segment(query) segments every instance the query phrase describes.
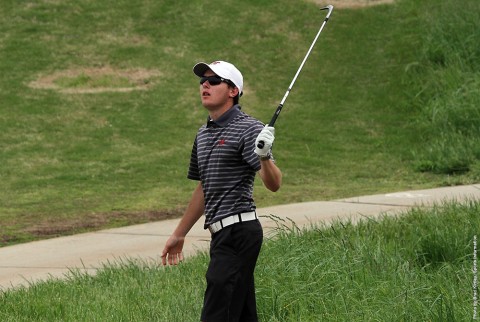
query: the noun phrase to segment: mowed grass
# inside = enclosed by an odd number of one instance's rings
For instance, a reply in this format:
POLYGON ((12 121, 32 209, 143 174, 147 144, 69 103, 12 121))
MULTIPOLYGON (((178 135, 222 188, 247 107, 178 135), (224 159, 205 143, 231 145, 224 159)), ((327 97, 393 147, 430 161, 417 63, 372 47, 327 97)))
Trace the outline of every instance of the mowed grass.
MULTIPOLYGON (((289 222, 278 222, 278 230, 264 243, 256 271, 257 298, 260 321, 469 321, 473 318, 474 240, 480 226, 480 202, 472 200, 463 204, 445 203, 429 209, 413 209, 396 218, 364 219, 360 223, 338 222, 328 226, 313 226, 307 230, 300 230, 289 222)), ((204 275, 208 261, 208 254, 200 254, 175 267, 164 268, 156 265, 125 260, 107 265, 94 277, 73 271, 66 280, 52 280, 32 285, 28 288, 0 292, 0 320, 5 321, 199 321, 204 289, 204 275)))
MULTIPOLYGON (((246 89, 243 101, 245 110, 264 120, 268 120, 322 19, 314 4, 265 1, 259 2, 212 2, 208 4, 198 1, 169 3, 161 2, 96 1, 28 2, 7 1, 2 5, 0 70, 3 76, 1 82, 2 173, 0 203, 2 245, 78 231, 159 218, 164 211, 180 214, 193 186, 185 177, 192 139, 207 114, 199 106, 196 80, 191 71, 192 64, 200 60, 224 59, 234 61, 246 76, 246 89), (53 90, 33 89, 26 85, 42 76, 63 70, 107 66, 121 70, 141 67, 160 71, 161 75, 150 90, 125 93, 63 94, 53 90), (152 212, 159 213, 159 217, 147 215, 152 212)), ((338 10, 334 15, 298 82, 277 125, 276 159, 286 175, 284 187, 279 194, 267 196, 259 186, 257 196, 260 206, 275 203, 331 198, 418 186, 431 186, 445 182, 446 178, 417 175, 409 166, 405 152, 399 149, 407 144, 401 129, 406 117, 394 104, 402 97, 398 79, 385 81, 404 67, 401 62, 390 63, 394 58, 388 49, 377 47, 387 35, 377 32, 396 10, 391 7, 378 7, 367 12, 359 11, 338 10), (375 104, 378 90, 387 96, 375 104), (386 107, 393 114, 384 117, 386 107), (397 134, 387 134, 394 127, 397 134)), ((389 23, 395 33, 397 24, 389 23)))
MULTIPOLYGON (((243 72, 246 80, 243 104, 246 111, 267 122, 287 87, 323 19, 323 13, 312 3, 277 1, 168 2, 85 1, 29 2, 5 1, 2 6, 1 37, 1 135, 0 236, 2 245, 93 229, 159 219, 180 214, 195 184, 185 179, 191 145, 197 129, 205 121, 206 113, 199 105, 196 79, 191 72, 194 62, 223 59, 233 61, 243 72), (27 85, 43 76, 79 68, 109 68, 118 70, 149 69, 159 72, 146 91, 67 94, 54 90, 32 88, 27 85)), ((405 66, 414 59, 420 31, 410 23, 419 9, 409 7, 408 3, 402 6, 382 6, 361 10, 335 10, 296 84, 277 124, 276 157, 284 173, 284 187, 272 196, 257 183, 256 196, 259 206, 313 200, 325 200, 362 194, 472 182, 477 178, 470 173, 455 177, 416 172, 412 164, 411 147, 416 145, 415 134, 408 125, 417 111, 408 108, 407 88, 402 80, 405 66)), ((90 81, 76 77, 58 80, 61 86, 82 87, 90 81)), ((117 80, 110 80, 115 89, 117 80)))
MULTIPOLYGON (((0 246, 88 230, 160 219, 181 214, 195 185, 186 179, 190 150, 197 128, 205 121, 206 113, 198 102, 198 81, 190 70, 195 62, 222 59, 234 62, 245 75, 245 94, 241 101, 245 111, 267 122, 288 86, 324 18, 324 13, 312 2, 270 1, 196 1, 158 2, 102 1, 22 2, 7 0, 2 2, 0 26, 1 117, 0 246), (126 92, 66 93, 53 89, 40 89, 29 85, 48 75, 82 69, 151 70, 157 76, 148 79, 148 89, 126 92)), ((409 80, 408 65, 421 62, 424 33, 416 24, 425 25, 437 12, 434 0, 418 4, 411 1, 400 1, 394 5, 384 5, 358 10, 336 9, 299 77, 276 126, 275 157, 284 174, 284 185, 277 194, 268 193, 257 181, 255 195, 258 206, 314 200, 326 200, 357 195, 475 182, 479 178, 475 163, 459 174, 442 171, 424 172, 434 162, 422 156, 423 128, 411 126, 421 113, 410 93, 419 86, 409 80)), ((56 80, 60 88, 113 87, 125 86, 125 79, 104 77, 93 79, 77 75, 56 80)), ((420 80, 429 75, 419 73, 420 80)))

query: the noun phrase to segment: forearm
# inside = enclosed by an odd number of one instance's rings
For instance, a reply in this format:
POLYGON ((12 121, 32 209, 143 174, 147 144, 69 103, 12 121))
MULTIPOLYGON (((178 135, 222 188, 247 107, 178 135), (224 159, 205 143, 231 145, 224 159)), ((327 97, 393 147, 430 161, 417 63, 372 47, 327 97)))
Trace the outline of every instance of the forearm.
POLYGON ((259 174, 266 188, 274 192, 278 191, 280 189, 282 182, 282 174, 280 170, 272 160, 268 159, 269 160, 261 160, 261 168, 259 174))
POLYGON ((183 216, 180 221, 175 230, 173 234, 174 235, 181 238, 185 237, 190 230, 193 226, 199 219, 204 213, 204 196, 202 187, 200 182, 193 192, 192 197, 183 216))

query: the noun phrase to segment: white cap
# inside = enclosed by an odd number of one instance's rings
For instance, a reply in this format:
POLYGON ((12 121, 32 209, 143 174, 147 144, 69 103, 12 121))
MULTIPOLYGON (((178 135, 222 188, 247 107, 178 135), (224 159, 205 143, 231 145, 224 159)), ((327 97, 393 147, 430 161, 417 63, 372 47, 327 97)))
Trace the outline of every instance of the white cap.
POLYGON ((233 64, 223 61, 215 61, 209 64, 202 62, 196 64, 193 68, 193 72, 199 77, 203 77, 206 71, 210 69, 217 75, 223 78, 231 81, 239 90, 240 95, 244 94, 243 93, 243 77, 241 73, 233 64))

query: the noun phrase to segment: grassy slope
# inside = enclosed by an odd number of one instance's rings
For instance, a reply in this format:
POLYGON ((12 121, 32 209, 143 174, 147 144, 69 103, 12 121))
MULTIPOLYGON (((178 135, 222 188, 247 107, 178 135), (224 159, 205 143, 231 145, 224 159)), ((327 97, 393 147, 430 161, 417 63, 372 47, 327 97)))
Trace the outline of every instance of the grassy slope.
MULTIPOLYGON (((377 220, 366 220, 356 225, 338 223, 328 227, 314 227, 307 231, 299 231, 288 224, 280 223, 277 238, 265 242, 256 271, 256 282, 258 310, 261 321, 466 321, 472 318, 473 239, 480 224, 478 213, 480 204, 473 201, 465 205, 447 204, 427 210, 414 209, 398 219, 390 217, 377 220)), ((201 254, 177 267, 166 269, 152 265, 126 261, 106 266, 94 277, 74 272, 68 281, 50 281, 33 285, 27 289, 0 293, 0 319, 7 321, 196 321, 200 314, 204 286, 204 274, 208 261, 208 254, 201 254)))
MULTIPOLYGON (((7 1, 2 7, 0 72, 4 75, 0 81, 2 144, 0 193, 0 237, 3 245, 47 236, 159 218, 155 213, 167 211, 178 215, 186 203, 194 184, 185 179, 191 143, 197 129, 207 116, 198 103, 197 82, 191 71, 192 64, 200 60, 226 59, 236 63, 246 78, 246 89, 242 103, 246 111, 265 121, 269 120, 320 25, 323 17, 314 4, 288 1, 212 1, 144 2, 140 5, 129 1, 90 1, 36 2, 7 1), (40 75, 70 68, 109 66, 119 69, 140 68, 156 69, 162 73, 151 90, 142 92, 69 95, 47 90, 33 90, 26 85, 40 75)), ((335 10, 293 89, 277 125, 276 158, 284 173, 284 186, 278 194, 269 194, 257 182, 256 195, 259 206, 311 200, 323 200, 364 194, 472 182, 468 175, 454 177, 413 172, 410 150, 415 143, 415 134, 407 126, 417 111, 409 108, 406 84, 402 82, 405 66, 415 58, 420 32, 411 23, 421 6, 382 6, 361 10, 335 10)))
MULTIPOLYGON (((212 8, 195 1, 181 4, 199 9, 194 13, 162 4, 161 15, 146 3, 144 8, 121 2, 115 7, 85 1, 80 5, 51 3, 41 6, 23 3, 0 7, 1 15, 10 17, 0 23, 2 29, 0 71, 7 76, 1 79, 1 98, 2 154, 1 233, 17 236, 24 226, 38 220, 58 220, 59 215, 87 220, 85 214, 171 207, 185 200, 189 190, 183 178, 193 127, 199 125, 203 114, 196 106, 194 82, 188 72, 192 61, 208 59, 218 51, 201 32, 190 34, 179 26, 208 26, 216 22, 201 11, 210 9, 219 20, 229 2, 214 3, 212 8), (30 90, 23 85, 37 73, 79 64, 106 64, 122 67, 137 66, 156 68, 175 76, 171 84, 164 81, 152 91, 140 93, 69 96, 30 90), (89 37, 77 28, 100 24, 109 32, 101 46, 88 46, 89 37), (31 33, 39 31, 28 23, 40 24, 42 12, 54 21, 46 27, 42 41, 51 42, 48 50, 43 50, 31 33), (82 5, 99 12, 79 21, 66 14, 82 16, 82 5), (110 21, 112 10, 123 12, 116 25, 110 21), (146 22, 129 34, 133 25, 131 16, 146 22), (64 32, 54 26, 68 22, 73 27, 64 32), (37 16, 20 15, 21 10, 35 10, 37 16), (177 106, 182 113, 167 115, 171 106, 177 106), (67 17, 57 14, 53 20, 53 5, 67 17), (177 41, 168 40, 167 34, 174 32, 177 41), (170 143, 173 137, 182 142, 183 146, 170 143), (159 182, 169 182, 169 192, 159 182), (162 28, 151 27, 163 22, 162 28)), ((262 203, 329 198, 372 192, 468 181, 468 176, 447 177, 413 173, 410 166, 410 145, 415 144, 415 133, 405 127, 414 114, 401 92, 409 89, 397 77, 414 58, 419 39, 415 34, 415 15, 427 9, 416 3, 410 7, 379 7, 362 11, 337 10, 291 97, 278 125, 287 135, 278 137, 278 157, 286 171, 286 192, 277 199, 260 193, 262 203)), ((260 314, 263 321, 329 320, 466 320, 471 318, 471 237, 478 226, 478 203, 469 209, 455 205, 427 214, 415 211, 402 221, 366 222, 358 228, 340 225, 325 230, 315 229, 305 234, 283 234, 278 242, 266 243, 257 274, 260 314)), ((33 286, 28 290, 1 294, 0 317, 4 320, 193 320, 199 317, 206 257, 198 257, 178 268, 165 272, 128 264, 119 270, 108 267, 96 277, 78 276, 67 283, 55 282, 33 286)), ((244 100, 246 108, 267 120, 281 95, 311 39, 307 34, 317 27, 305 22, 316 16, 311 6, 285 3, 282 11, 264 1, 240 5, 241 17, 263 22, 262 28, 247 24, 231 27, 248 33, 249 37, 237 38, 240 44, 256 43, 256 51, 244 46, 238 50, 222 50, 229 60, 246 58, 244 67, 254 78, 248 81, 253 91, 244 100), (294 44, 267 32, 275 27, 278 31, 290 31, 287 38, 298 40, 294 44), (301 47, 298 57, 288 58, 301 47), (296 23, 292 18, 301 13, 296 23)), ((224 41, 232 30, 226 27, 221 33, 224 41)))

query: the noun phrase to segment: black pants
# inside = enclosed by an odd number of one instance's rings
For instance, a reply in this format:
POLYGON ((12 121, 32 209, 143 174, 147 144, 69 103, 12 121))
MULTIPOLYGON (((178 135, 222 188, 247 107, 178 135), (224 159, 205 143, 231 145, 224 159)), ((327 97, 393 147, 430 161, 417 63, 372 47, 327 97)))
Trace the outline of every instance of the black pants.
POLYGON ((263 232, 259 220, 253 220, 228 226, 212 236, 210 251, 210 263, 206 275, 207 285, 201 319, 205 322, 251 322, 258 321, 256 309, 254 278, 254 270, 263 240, 263 232))

